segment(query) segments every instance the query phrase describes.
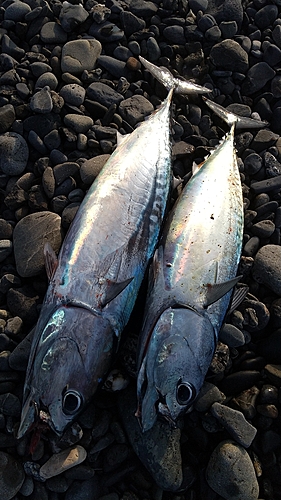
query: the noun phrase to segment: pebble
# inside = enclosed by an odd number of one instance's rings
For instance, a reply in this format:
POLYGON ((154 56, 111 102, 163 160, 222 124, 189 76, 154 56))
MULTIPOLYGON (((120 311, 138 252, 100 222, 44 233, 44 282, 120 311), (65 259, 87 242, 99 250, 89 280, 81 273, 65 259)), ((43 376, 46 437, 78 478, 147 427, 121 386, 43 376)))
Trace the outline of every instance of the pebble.
POLYGON ((50 92, 50 87, 46 86, 38 92, 34 94, 30 101, 30 107, 33 112, 38 113, 43 113, 41 114, 49 113, 51 112, 53 108, 53 104, 50 92))
POLYGON ((11 500, 18 492, 22 486, 25 478, 25 476, 23 468, 19 461, 15 460, 12 455, 9 454, 2 451, 0 451, 0 489, 3 499, 7 500, 11 500))
POLYGON ((141 121, 154 110, 153 105, 143 96, 139 95, 135 95, 121 102, 119 106, 119 112, 122 118, 126 121, 133 127, 139 122, 141 121))
POLYGON ((0 135, 0 168, 2 172, 8 175, 14 176, 23 173, 27 164, 29 153, 29 149, 27 144, 24 138, 20 135, 14 132, 8 132, 0 135))
POLYGON ((258 91, 264 87, 268 81, 273 80, 271 79, 275 76, 275 72, 266 62, 262 61, 250 67, 247 72, 246 77, 242 85, 242 91, 245 96, 248 96, 258 91))
POLYGON ((247 449, 252 443, 257 433, 257 429, 249 423, 241 412, 228 407, 228 406, 220 404, 219 402, 215 402, 211 408, 211 413, 228 432, 231 436, 237 443, 247 449))
POLYGON ((272 383, 278 387, 281 387, 281 365, 277 364, 268 364, 264 367, 264 371, 266 375, 270 381, 272 383))
POLYGON ((100 43, 98 40, 90 39, 82 39, 70 41, 64 44, 62 51, 61 60, 61 68, 62 72, 66 72, 73 73, 74 75, 82 73, 85 70, 92 70, 95 66, 97 60, 101 53, 102 48, 100 43))
POLYGON ((218 445, 213 452, 209 461, 206 471, 206 478, 210 487, 226 500, 232 500, 239 498, 239 500, 257 500, 259 495, 259 486, 257 481, 253 464, 248 454, 244 448, 237 444, 229 440, 225 440, 218 445))
POLYGON ((261 283, 267 287, 281 297, 281 271, 280 267, 281 251, 281 247, 278 245, 265 245, 257 252, 252 270, 252 274, 255 280, 259 283, 261 283))
POLYGON ((88 185, 92 184, 92 183, 110 157, 110 155, 108 154, 104 154, 92 158, 83 162, 80 169, 80 175, 83 182, 84 183, 88 185))
POLYGON ((94 123, 94 121, 90 117, 82 115, 74 114, 66 114, 64 118, 64 122, 66 126, 71 128, 77 133, 86 133, 94 123))
POLYGON ((275 224, 270 220, 264 220, 259 222, 258 222, 251 227, 251 231, 252 231, 254 235, 258 236, 260 238, 268 238, 272 235, 275 230, 275 224))
POLYGON ((69 488, 65 495, 65 500, 90 500, 99 498, 99 486, 98 477, 91 478, 93 479, 86 480, 81 483, 81 481, 74 481, 69 488))
POLYGON ((58 475, 63 472, 83 462, 86 458, 87 454, 85 449, 81 445, 76 445, 75 447, 69 448, 51 456, 40 468, 40 475, 43 480, 45 480, 58 475))
POLYGON ((120 415, 131 444, 135 452, 152 475, 155 481, 161 489, 175 491, 180 488, 183 480, 182 471, 182 464, 179 446, 180 433, 180 429, 172 429, 168 424, 157 421, 153 428, 143 434, 137 420, 134 415, 136 407, 135 391, 129 387, 121 393, 119 401, 120 415))
POLYGON ((43 89, 47 87, 51 90, 55 90, 56 89, 58 85, 58 81, 56 77, 53 73, 49 72, 46 72, 41 75, 38 78, 35 84, 35 89, 43 89))
POLYGON ((63 86, 60 90, 60 94, 63 98, 66 103, 79 107, 84 101, 86 93, 86 91, 81 85, 75 84, 68 84, 63 86))
MULTIPOLYGON (((0 110, 0 132, 1 134, 8 131, 14 122, 16 117, 14 108, 11 104, 7 104, 3 106, 2 106, 0 110)), ((0 82, 0 83, 5 84, 5 82, 0 82)))
POLYGON ((217 44, 212 47, 210 54, 210 58, 213 64, 218 67, 222 67, 226 70, 236 71, 238 72, 245 73, 248 69, 249 64, 248 61, 248 55, 246 51, 239 45, 239 43, 232 40, 223 40, 217 44))
POLYGON ((63 30, 67 33, 71 32, 75 29, 81 24, 88 18, 89 14, 84 8, 82 4, 73 4, 66 1, 62 3, 62 8, 59 15, 59 20, 63 30))
POLYGON ((113 104, 119 104, 124 99, 123 95, 117 92, 109 86, 101 82, 94 82, 88 86, 87 91, 87 95, 91 100, 96 101, 106 107, 110 107, 113 104))
POLYGON ((65 31, 57 22, 51 21, 46 23, 42 26, 40 33, 40 37, 42 41, 43 42, 49 44, 56 44, 65 43, 67 40, 67 35, 65 31))
POLYGON ((221 342, 222 342, 226 344, 230 347, 237 347, 241 346, 245 344, 245 339, 243 333, 238 328, 231 324, 224 324, 220 331, 219 335, 221 342))
POLYGON ((211 408, 212 404, 216 402, 220 403, 224 401, 225 397, 214 384, 205 381, 194 404, 194 409, 199 412, 207 412, 211 408))
POLYGON ((260 393, 259 389, 255 386, 251 387, 251 388, 244 391, 237 396, 231 400, 231 404, 234 408, 238 410, 244 414, 245 418, 250 419, 250 420, 254 418, 256 414, 256 410, 255 408, 257 399, 260 393))
POLYGON ((45 268, 43 250, 45 242, 49 242, 55 252, 58 252, 62 241, 61 224, 61 218, 57 215, 50 212, 46 211, 28 215, 19 221, 15 228, 13 235, 15 257, 17 270, 20 276, 25 277, 34 276, 41 273, 45 268))

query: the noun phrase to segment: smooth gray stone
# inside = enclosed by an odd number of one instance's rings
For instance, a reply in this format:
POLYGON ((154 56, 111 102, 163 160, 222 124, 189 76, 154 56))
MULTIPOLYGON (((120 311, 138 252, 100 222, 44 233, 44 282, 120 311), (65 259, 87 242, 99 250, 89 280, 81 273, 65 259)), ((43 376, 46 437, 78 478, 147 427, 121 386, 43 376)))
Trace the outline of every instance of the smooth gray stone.
POLYGON ((58 252, 62 241, 61 224, 61 220, 58 215, 47 211, 43 212, 35 213, 28 215, 19 221, 14 230, 14 249, 17 271, 20 276, 25 277, 34 276, 41 273, 45 267, 43 251, 44 243, 48 240, 55 252, 58 252))
POLYGON ((257 252, 252 270, 252 274, 255 280, 259 283, 261 283, 266 286, 275 293, 281 297, 281 268, 280 264, 281 260, 281 247, 278 245, 265 245, 257 252))
POLYGON ((61 62, 61 68, 62 72, 66 72, 73 73, 74 75, 82 73, 85 70, 93 70, 96 64, 97 58, 100 56, 102 48, 101 44, 98 40, 92 39, 81 39, 67 42, 63 47, 62 51, 61 62))
POLYGON ((226 440, 221 442, 215 449, 212 454, 206 469, 206 479, 210 487, 222 497, 227 500, 258 500, 259 492, 259 488, 253 464, 246 450, 230 440, 226 440))
POLYGON ((257 429, 249 423, 241 412, 224 405, 220 404, 219 402, 215 402, 211 408, 211 413, 219 422, 229 433, 234 440, 240 445, 247 448, 251 445, 257 433, 257 429))
POLYGON ((7 500, 11 500, 17 493, 20 489, 23 483, 25 478, 25 474, 22 465, 9 454, 0 451, 0 492, 1 498, 7 500))
POLYGON ((27 164, 29 153, 29 149, 27 144, 24 138, 18 134, 14 132, 7 132, 7 133, 0 135, 0 168, 2 172, 8 175, 19 175, 24 172, 25 168, 27 164))
POLYGON ((183 481, 182 462, 180 448, 180 437, 181 433, 179 429, 172 429, 168 423, 156 421, 154 427, 143 434, 135 414, 137 406, 135 395, 135 389, 130 387, 120 393, 119 402, 119 411, 124 427, 134 451, 148 470, 159 487, 164 490, 177 491, 180 487, 183 481))

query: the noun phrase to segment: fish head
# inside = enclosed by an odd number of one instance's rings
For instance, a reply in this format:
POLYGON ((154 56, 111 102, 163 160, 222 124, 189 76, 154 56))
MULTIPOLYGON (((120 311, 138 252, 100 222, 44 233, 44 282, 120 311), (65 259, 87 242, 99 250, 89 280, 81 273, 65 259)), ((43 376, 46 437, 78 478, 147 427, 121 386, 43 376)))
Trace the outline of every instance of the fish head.
MULTIPOLYGON (((22 437, 31 427, 44 423, 57 434, 61 435, 66 427, 72 422, 83 409, 95 392, 109 369, 114 347, 114 332, 108 320, 84 308, 83 307, 58 307, 45 323, 42 333, 35 332, 37 343, 31 354, 25 385, 24 399, 18 438, 22 437)), ((42 320, 40 316, 38 324, 42 326, 42 320)))
POLYGON ((166 309, 159 318, 152 332, 138 376, 138 389, 139 409, 138 414, 143 431, 149 430, 154 424, 158 416, 164 417, 172 426, 176 426, 177 420, 185 413, 195 400, 201 388, 215 349, 215 335, 213 327, 207 316, 200 315, 194 309, 178 307, 166 309))

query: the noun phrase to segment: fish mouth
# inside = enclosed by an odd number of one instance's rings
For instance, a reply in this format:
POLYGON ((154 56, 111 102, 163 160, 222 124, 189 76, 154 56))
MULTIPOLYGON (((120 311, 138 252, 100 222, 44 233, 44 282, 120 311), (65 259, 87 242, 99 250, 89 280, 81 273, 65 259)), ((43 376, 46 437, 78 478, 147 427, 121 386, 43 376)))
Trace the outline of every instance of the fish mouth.
POLYGON ((157 411, 157 415, 163 419, 164 421, 168 422, 169 426, 174 429, 176 429, 178 426, 177 422, 172 416, 169 408, 167 404, 160 401, 159 400, 156 404, 157 411))

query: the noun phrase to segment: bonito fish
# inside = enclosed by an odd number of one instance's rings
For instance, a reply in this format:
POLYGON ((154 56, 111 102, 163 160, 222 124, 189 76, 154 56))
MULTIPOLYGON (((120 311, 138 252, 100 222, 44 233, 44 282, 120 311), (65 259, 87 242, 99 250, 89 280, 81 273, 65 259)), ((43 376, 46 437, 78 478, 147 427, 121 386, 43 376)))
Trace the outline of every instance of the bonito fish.
POLYGON ((46 425, 59 434, 70 424, 93 395, 109 369, 113 354, 116 350, 120 335, 130 316, 148 263, 156 246, 170 188, 171 171, 170 111, 173 88, 158 110, 120 143, 89 190, 64 241, 58 259, 50 247, 46 248, 46 267, 50 282, 34 335, 25 383, 23 405, 18 437, 22 436, 34 425, 38 427, 46 425))
MULTIPOLYGON (((174 425, 178 419, 194 401, 200 390, 213 355, 219 332, 229 304, 232 288, 237 282, 236 274, 241 252, 243 227, 243 212, 242 191, 234 144, 234 123, 231 130, 213 153, 194 172, 190 181, 184 188, 169 216, 164 228, 162 240, 155 254, 153 263, 150 270, 150 290, 147 300, 145 318, 139 343, 137 384, 139 407, 137 413, 144 432, 152 427, 158 415, 161 415, 174 425)), ((232 114, 229 121, 236 121, 232 114)))

